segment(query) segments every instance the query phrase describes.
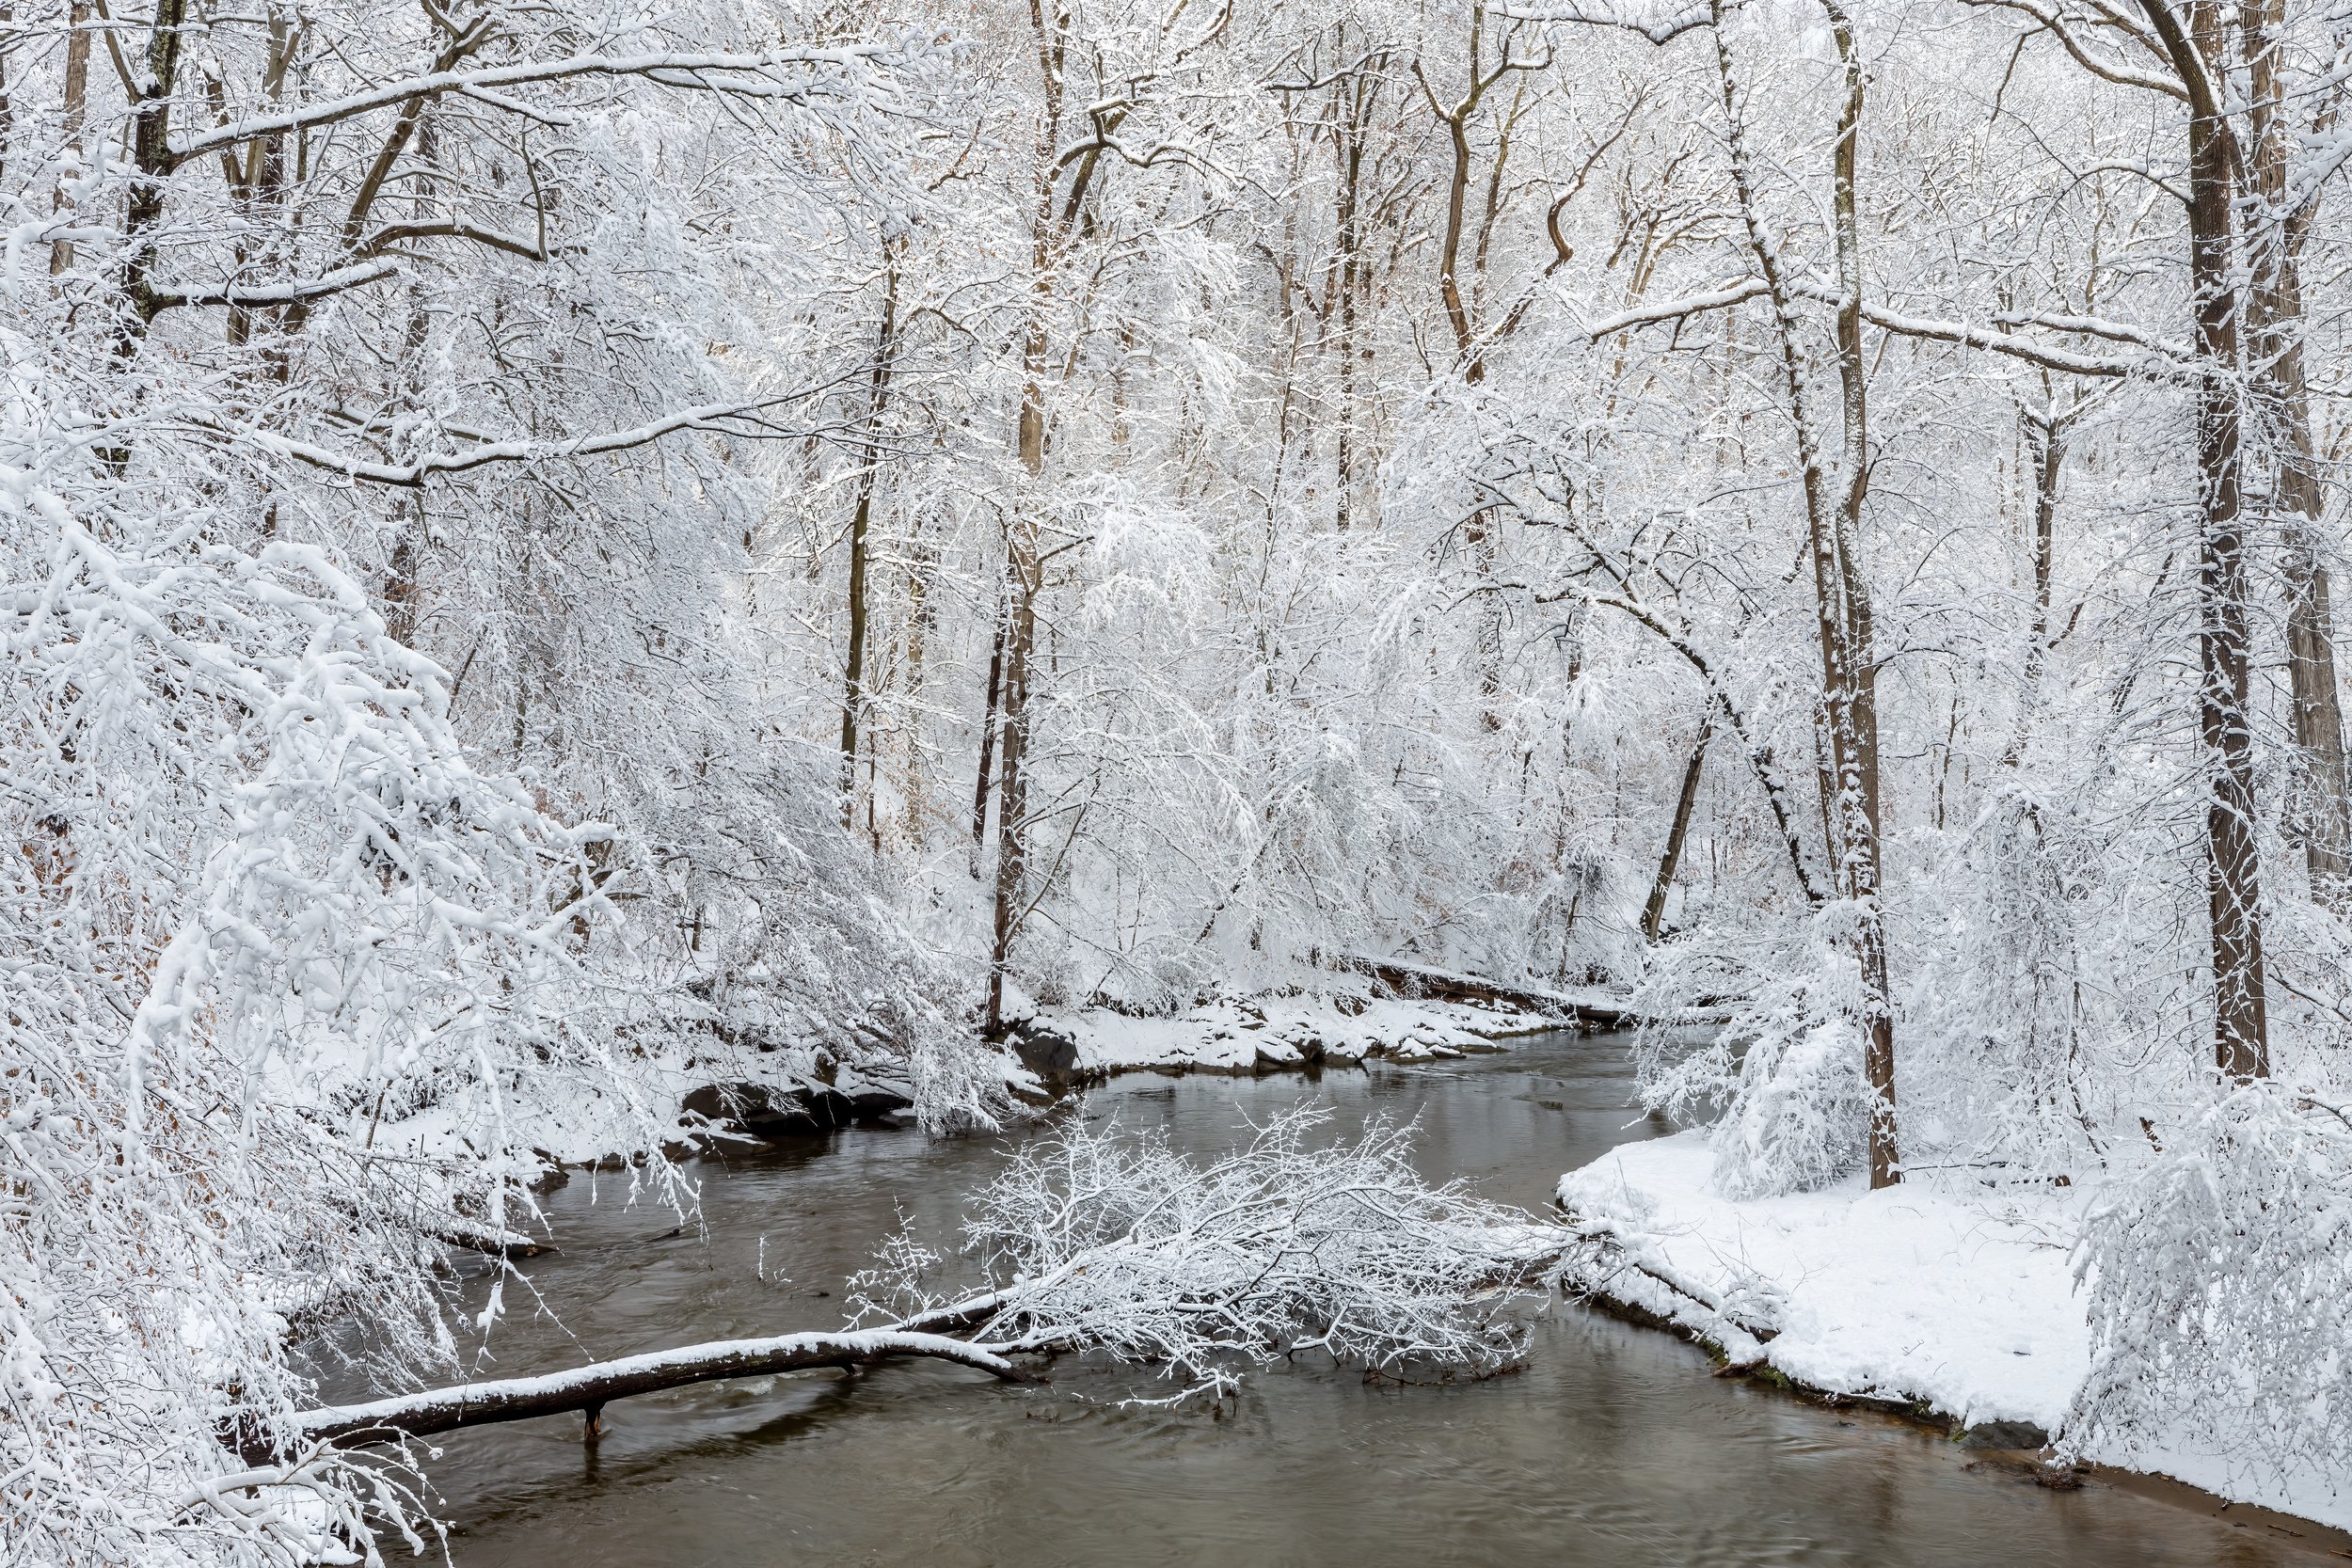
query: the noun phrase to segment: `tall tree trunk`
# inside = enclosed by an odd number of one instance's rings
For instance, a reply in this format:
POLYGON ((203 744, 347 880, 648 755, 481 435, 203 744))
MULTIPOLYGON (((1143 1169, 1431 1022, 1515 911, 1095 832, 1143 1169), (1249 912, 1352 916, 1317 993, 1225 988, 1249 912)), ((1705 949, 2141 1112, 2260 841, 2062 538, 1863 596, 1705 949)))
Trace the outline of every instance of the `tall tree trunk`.
POLYGON ((1733 0, 1709 0, 1735 185, 1750 244, 1773 309, 1782 371, 1797 446, 1815 583, 1822 673, 1821 713, 1836 888, 1853 911, 1848 942, 1859 973, 1865 1074, 1875 1100, 1868 1136, 1869 1180, 1875 1190, 1900 1180, 1894 1076, 1894 1038, 1883 917, 1880 835, 1880 777, 1872 613, 1859 554, 1860 517, 1867 491, 1867 387, 1861 326, 1861 264, 1855 175, 1865 82, 1851 19, 1834 0, 1823 0, 1844 70, 1845 92, 1834 161, 1833 214, 1840 290, 1836 326, 1843 424, 1841 488, 1833 496, 1805 373, 1804 333, 1763 215, 1745 128, 1746 90, 1737 73, 1724 26, 1733 0))
POLYGON ((1054 150, 1059 119, 1058 49, 1048 48, 1043 24, 1040 24, 1041 54, 1048 73, 1047 104, 1039 137, 1037 207, 1033 221, 1032 299, 1023 347, 1024 384, 1016 428, 1017 454, 1028 485, 1007 527, 1007 604, 1003 633, 1002 734, 998 765, 998 822, 990 970, 985 1006, 985 1031, 992 1038, 1002 1032, 1004 982, 1025 911, 1026 872, 1025 771, 1030 736, 1028 698, 1036 624, 1035 596, 1041 585, 1039 503, 1046 444, 1045 385, 1050 349, 1047 314, 1054 287, 1052 267, 1056 255, 1054 150))
MULTIPOLYGON (((1466 125, 1478 99, 1479 41, 1484 8, 1473 7, 1470 65, 1472 94, 1451 114, 1441 113, 1452 153, 1446 218, 1440 247, 1439 293, 1456 344, 1457 361, 1466 386, 1483 384, 1486 369, 1458 275, 1472 159, 1466 125)), ((1475 512, 1463 526, 1463 538, 1476 577, 1478 604, 1475 652, 1482 729, 1493 734, 1502 728, 1501 707, 1502 624, 1494 580, 1498 553, 1496 513, 1490 508, 1475 512)))
POLYGON ((937 546, 918 536, 910 541, 910 558, 906 579, 905 684, 913 731, 910 743, 901 749, 901 788, 906 819, 915 832, 925 833, 931 816, 930 770, 922 740, 922 718, 926 692, 928 646, 936 626, 937 611, 930 580, 937 568, 937 546))
POLYGON ((853 821, 856 767, 865 698, 865 672, 869 613, 867 594, 870 525, 881 459, 880 434, 886 408, 896 344, 898 269, 895 249, 886 240, 882 311, 869 386, 869 399, 858 486, 850 530, 848 580, 848 641, 840 733, 842 813, 845 826, 853 821))
POLYGON ((2042 408, 2020 406, 2019 416, 2033 476, 2034 493, 2030 547, 2033 596, 2016 724, 2002 762, 2012 768, 2021 762, 2032 716, 2037 705, 2050 648, 2049 627, 2055 547, 2055 522, 2069 429, 2080 411, 2080 404, 2061 413, 2045 395, 2042 408))
MULTIPOLYGON (((7 50, 0 50, 0 179, 5 179, 7 166, 13 143, 14 111, 7 76, 7 50)), ((0 37, 12 34, 14 26, 13 6, 5 0, 0 0, 0 37)))
POLYGON ((1340 320, 1339 415, 1336 446, 1335 529, 1345 532, 1352 524, 1357 461, 1355 444, 1358 393, 1359 307, 1363 266, 1361 223, 1361 175, 1370 88, 1365 74, 1359 71, 1350 83, 1341 149, 1342 172, 1338 214, 1338 235, 1341 257, 1336 307, 1340 320))
MULTIPOLYGON (((1486 12, 1484 5, 1472 0, 1467 51, 1467 87, 1463 97, 1449 108, 1438 98, 1425 74, 1420 77, 1431 109, 1447 133, 1450 157, 1445 220, 1438 249, 1439 297, 1455 343, 1457 368, 1466 385, 1476 386, 1484 382, 1486 364, 1460 277, 1474 156, 1467 129, 1490 86, 1512 69, 1508 34, 1502 46, 1502 61, 1491 74, 1486 72, 1482 51, 1486 12)), ((1478 511, 1463 526, 1463 536, 1477 578, 1478 623, 1475 642, 1482 728, 1490 733, 1501 730, 1502 619, 1494 578, 1498 551, 1497 514, 1491 508, 1478 511)))
MULTIPOLYGON (((1033 516, 1016 517, 1009 542, 1009 573, 1002 705, 1003 718, 998 777, 998 822, 991 963, 986 1009, 986 1030, 992 1037, 1002 1031, 1003 982, 1026 909, 1027 824, 1025 820, 1026 765, 1030 737, 1028 697, 1036 626, 1036 595, 1040 586, 1039 540, 1033 516)), ((1025 397, 1022 442, 1025 465, 1031 447, 1031 410, 1025 397)), ((1041 467, 1042 408, 1035 410, 1041 467)))
POLYGON ((1846 81, 1834 165, 1834 215, 1841 296, 1836 316, 1841 393, 1844 490, 1836 512, 1835 567, 1840 613, 1838 681, 1830 686, 1829 719, 1836 767, 1847 894, 1856 906, 1866 1006, 1866 1076, 1876 1101, 1868 1149, 1871 1186, 1878 1189, 1899 1180, 1893 1029, 1883 906, 1881 788, 1873 610, 1861 562, 1860 528, 1869 478, 1866 369, 1862 330, 1862 272, 1856 184, 1865 79, 1851 19, 1834 0, 1824 0, 1846 81))
POLYGON ((2164 0, 2142 0, 2149 18, 2189 94, 2188 146, 2190 273, 2201 361, 2195 440, 2200 489, 2200 727, 2207 781, 2206 832, 2216 1063, 2227 1076, 2242 1079, 2267 1074, 2265 991, 2250 726, 2250 633, 2243 529, 2236 279, 2233 275, 2233 146, 2207 61, 2220 63, 2224 40, 2218 8, 2208 3, 2192 8, 2188 27, 2164 0))
POLYGON ((186 0, 156 0, 147 55, 147 78, 137 96, 131 141, 135 174, 125 203, 122 287, 134 309, 134 320, 118 335, 115 350, 118 360, 128 360, 162 306, 149 279, 153 263, 153 236, 165 214, 167 182, 178 163, 169 144, 171 104, 185 36, 186 0))
MULTIPOLYGON (((87 103, 87 71, 91 34, 88 0, 73 0, 69 8, 69 34, 63 75, 64 129, 67 147, 74 156, 77 176, 85 146, 87 103)), ((76 253, 73 241, 63 239, 51 242, 50 271, 53 276, 62 275, 73 267, 76 253)), ((62 186, 54 194, 53 212, 63 213, 71 203, 62 186)))
POLYGON ((2304 310, 2298 261, 2318 194, 2291 209, 2290 159, 2296 132, 2289 114, 2281 49, 2284 0, 2255 0, 2242 11, 2242 46, 2249 82, 2256 206, 2249 232, 2250 367, 2278 470, 2271 499, 2278 512, 2288 595, 2287 639, 2294 735, 2304 767, 2303 839, 2312 897, 2340 913, 2352 907, 2352 768, 2348 768, 2333 645, 2329 573, 2317 558, 2316 542, 2323 502, 2316 465, 2304 358, 2304 310))

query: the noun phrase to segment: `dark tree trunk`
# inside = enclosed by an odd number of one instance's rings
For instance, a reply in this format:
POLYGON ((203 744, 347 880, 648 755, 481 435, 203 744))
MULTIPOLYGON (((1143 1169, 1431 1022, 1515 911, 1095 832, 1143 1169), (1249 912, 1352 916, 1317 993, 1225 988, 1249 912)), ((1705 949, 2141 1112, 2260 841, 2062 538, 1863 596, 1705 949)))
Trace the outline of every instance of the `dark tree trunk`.
POLYGON ((856 766, 866 696, 865 659, 869 620, 868 591, 869 532, 880 464, 880 431, 885 415, 896 343, 897 267, 895 254, 885 258, 883 296, 875 359, 870 375, 868 409, 858 487, 850 523, 848 594, 849 631, 845 665, 845 689, 840 732, 842 813, 845 826, 853 821, 856 766))
POLYGON ((2294 736, 2303 763, 2303 842, 2312 897, 2339 913, 2352 908, 2352 767, 2348 767, 2334 654, 2329 575, 2315 549, 2324 503, 2315 457, 2304 353, 2304 311, 2298 261, 2318 197, 2312 193, 2300 207, 2291 206, 2290 165, 2295 135, 2281 55, 2284 0, 2257 0, 2242 12, 2243 55, 2247 65, 2254 147, 2251 172, 2259 201, 2249 235, 2250 366, 2277 469, 2272 499, 2279 519, 2288 597, 2287 638, 2294 736))
POLYGON ((2236 279, 2233 276, 2234 151, 2225 106, 2213 96, 2208 61, 2220 61, 2221 22, 2212 4, 2196 6, 2186 28, 2164 0, 2142 2, 2189 95, 2188 148, 2190 269, 2200 370, 2195 441, 2199 481, 2200 644, 2200 728, 2207 784, 2206 835, 2216 1063, 2230 1077, 2243 1079, 2267 1074, 2265 988, 2250 726, 2250 622, 2243 525, 2236 279))
MULTIPOLYGON (((993 775, 995 742, 1002 687, 1008 628, 1004 607, 1000 604, 993 633, 991 653, 985 683, 984 704, 980 728, 973 816, 973 833, 976 856, 985 840, 988 804, 993 775)), ((974 875, 979 875, 976 858, 974 875)))
POLYGON ((1686 844, 1702 777, 1705 757, 1716 714, 1716 704, 1710 696, 1704 711, 1681 783, 1667 841, 1643 913, 1641 927, 1645 941, 1654 943, 1659 940, 1666 905, 1686 844))

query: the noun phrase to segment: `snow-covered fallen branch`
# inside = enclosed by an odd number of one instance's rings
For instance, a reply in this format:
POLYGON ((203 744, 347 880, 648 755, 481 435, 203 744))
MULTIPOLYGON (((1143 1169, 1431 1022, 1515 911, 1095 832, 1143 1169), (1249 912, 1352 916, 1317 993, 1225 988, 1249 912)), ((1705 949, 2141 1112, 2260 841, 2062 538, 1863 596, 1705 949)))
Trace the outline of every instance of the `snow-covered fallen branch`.
POLYGON ((858 1367, 898 1358, 932 1358, 968 1366, 1010 1382, 1033 1381, 1030 1375, 1000 1355, 946 1335, 873 1329, 720 1341, 636 1355, 553 1373, 461 1385, 345 1406, 328 1406, 303 1414, 286 1433, 239 1433, 238 1449, 249 1462, 262 1463, 290 1445, 382 1441, 580 1411, 595 1415, 608 1402, 707 1382, 819 1369, 858 1367))
POLYGON ((1544 1285, 1577 1235, 1475 1198, 1458 1182, 1433 1187, 1410 1167, 1411 1130, 1375 1123, 1354 1141, 1313 1142, 1328 1114, 1300 1110, 1272 1121, 1246 1147, 1204 1165, 1181 1156, 1163 1140, 1073 1125, 1027 1148, 972 1202, 964 1245, 986 1275, 980 1290, 935 1296, 924 1283, 944 1259, 904 1231, 885 1243, 876 1266, 852 1281, 865 1326, 679 1347, 536 1376, 480 1382, 302 1413, 278 1429, 237 1432, 233 1446, 252 1465, 322 1444, 362 1444, 581 1411, 593 1434, 608 1402, 713 1381, 922 1357, 970 1367, 1009 1382, 1039 1381, 1011 1357, 1099 1350, 1121 1363, 1160 1367, 1174 1391, 1141 1402, 1170 1403, 1233 1391, 1244 1368, 1304 1351, 1323 1351, 1339 1362, 1395 1375, 1489 1375, 1514 1366, 1525 1348, 1524 1325, 1501 1310, 1513 1294, 1544 1285))
POLYGON ((912 1322, 949 1315, 974 1321, 974 1340, 998 1352, 1101 1350, 1121 1363, 1156 1366, 1176 1387, 1157 1403, 1232 1392, 1243 1368, 1306 1350, 1380 1372, 1487 1375, 1515 1365, 1524 1348, 1524 1326, 1500 1310, 1510 1296, 1541 1281, 1573 1237, 1477 1198, 1458 1181, 1433 1187, 1410 1167, 1411 1130, 1375 1122, 1355 1140, 1317 1144, 1328 1114, 1308 1108, 1274 1119, 1246 1147, 1201 1165, 1155 1137, 1131 1138, 1073 1126, 1030 1146, 973 1202, 962 1250, 985 1274, 984 1310, 951 1305, 924 1283, 944 1259, 909 1234, 894 1238, 876 1268, 856 1281, 866 1312, 912 1322))

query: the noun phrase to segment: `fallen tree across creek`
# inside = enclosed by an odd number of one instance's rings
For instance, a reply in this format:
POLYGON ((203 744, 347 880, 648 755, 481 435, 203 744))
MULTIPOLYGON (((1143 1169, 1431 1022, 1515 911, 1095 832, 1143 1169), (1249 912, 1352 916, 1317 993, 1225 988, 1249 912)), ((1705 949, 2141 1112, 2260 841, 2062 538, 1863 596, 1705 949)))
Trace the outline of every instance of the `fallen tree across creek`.
MULTIPOLYGON (((857 1368, 897 1358, 932 1358, 971 1367, 1010 1383, 1041 1381, 1002 1356, 946 1335, 881 1329, 811 1333, 714 1342, 630 1356, 548 1374, 480 1382, 305 1413, 289 1437, 291 1445, 371 1443, 426 1436, 469 1427, 583 1412, 591 1440, 600 1433, 602 1405, 612 1401, 708 1382, 831 1368, 857 1368)), ((255 1433, 239 1439, 240 1453, 250 1463, 265 1463, 290 1445, 255 1433)))
POLYGON ((1548 1285, 1580 1235, 1479 1199, 1458 1181, 1433 1187, 1410 1167, 1411 1130, 1375 1122, 1354 1139, 1318 1142, 1328 1115, 1307 1109, 1274 1119, 1245 1148, 1200 1165, 1156 1138, 1072 1123, 1030 1144, 973 1200, 961 1237, 966 1290, 946 1296, 929 1286, 947 1259, 905 1231, 887 1240, 874 1267, 850 1281, 857 1315, 875 1324, 656 1351, 546 1374, 474 1383, 304 1412, 279 1431, 235 1433, 230 1445, 251 1465, 326 1446, 393 1442, 475 1426, 580 1412, 594 1442, 608 1402, 713 1381, 910 1359, 945 1360, 1015 1384, 1042 1382, 1012 1358, 1092 1350, 1120 1364, 1155 1369, 1169 1389, 1124 1402, 1163 1405, 1234 1392, 1243 1369, 1307 1351, 1381 1373, 1484 1377, 1517 1366, 1526 1343, 1525 1324, 1503 1309, 1513 1298, 1548 1285))

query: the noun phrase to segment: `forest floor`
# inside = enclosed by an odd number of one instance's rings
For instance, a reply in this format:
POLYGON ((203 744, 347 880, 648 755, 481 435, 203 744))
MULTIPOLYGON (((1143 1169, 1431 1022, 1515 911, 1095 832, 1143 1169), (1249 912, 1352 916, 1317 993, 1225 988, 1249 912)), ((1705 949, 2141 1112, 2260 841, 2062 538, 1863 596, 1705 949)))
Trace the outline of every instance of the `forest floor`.
MULTIPOLYGON (((1558 1200, 1581 1226, 1604 1227, 1616 1243, 1571 1282, 1628 1315, 1680 1329, 1708 1345, 1729 1367, 1818 1398, 1890 1407, 1946 1425, 1966 1447, 2037 1451, 2058 1427, 2090 1367, 2090 1337, 2072 1262, 2075 1236, 2092 1194, 2074 1188, 1960 1190, 1927 1178, 1871 1193, 1860 1175, 1817 1193, 1734 1202, 1713 1190, 1715 1155, 1701 1131, 1622 1147, 1560 1180, 1558 1200)), ((2352 1488, 2313 1475, 2296 1481, 2206 1449, 2185 1436, 2155 1449, 2086 1455, 2098 1465, 2172 1478, 2221 1498, 2352 1530, 2352 1488)))

